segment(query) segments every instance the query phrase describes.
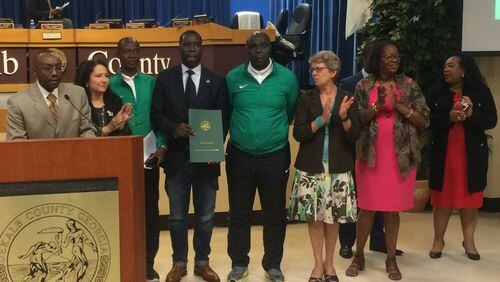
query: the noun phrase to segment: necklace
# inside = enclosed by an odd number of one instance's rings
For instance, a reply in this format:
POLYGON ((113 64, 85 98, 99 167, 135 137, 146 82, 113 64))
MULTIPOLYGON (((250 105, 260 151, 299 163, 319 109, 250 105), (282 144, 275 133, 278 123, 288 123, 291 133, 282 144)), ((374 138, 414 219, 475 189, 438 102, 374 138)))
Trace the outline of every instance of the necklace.
POLYGON ((105 114, 106 112, 105 105, 104 105, 100 108, 96 108, 99 119, 99 124, 101 128, 105 126, 106 124, 106 118, 105 114))

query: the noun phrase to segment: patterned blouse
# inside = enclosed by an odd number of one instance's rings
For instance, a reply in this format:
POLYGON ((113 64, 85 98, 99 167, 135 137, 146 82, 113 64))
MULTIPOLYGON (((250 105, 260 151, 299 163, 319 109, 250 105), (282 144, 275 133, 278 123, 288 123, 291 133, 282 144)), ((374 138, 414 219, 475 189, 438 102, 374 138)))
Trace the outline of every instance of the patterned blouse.
MULTIPOLYGON (((425 128, 429 125, 429 109, 425 101, 425 98, 416 82, 404 75, 396 75, 395 80, 395 84, 400 94, 400 102, 422 115, 425 121, 425 127, 418 129, 396 110, 394 117, 394 134, 397 156, 397 160, 401 174, 404 178, 414 168, 418 165, 421 159, 419 141, 419 131, 425 128)), ((369 167, 375 167, 376 163, 376 144, 378 128, 376 119, 374 119, 368 124, 361 125, 361 132, 358 140, 356 144, 356 159, 366 162, 369 167)), ((367 111, 370 107, 369 100, 369 96, 376 81, 376 79, 372 74, 358 82, 355 91, 355 98, 358 103, 358 111, 367 111)))

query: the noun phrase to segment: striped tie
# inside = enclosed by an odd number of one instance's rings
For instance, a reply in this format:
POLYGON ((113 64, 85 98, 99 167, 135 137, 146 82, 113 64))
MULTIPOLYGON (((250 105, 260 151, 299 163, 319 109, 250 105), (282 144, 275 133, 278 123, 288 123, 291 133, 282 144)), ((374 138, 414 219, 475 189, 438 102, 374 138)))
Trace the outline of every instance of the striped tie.
POLYGON ((50 93, 49 94, 47 97, 50 103, 49 108, 52 113, 53 116, 57 124, 58 116, 58 107, 57 98, 54 94, 50 93))

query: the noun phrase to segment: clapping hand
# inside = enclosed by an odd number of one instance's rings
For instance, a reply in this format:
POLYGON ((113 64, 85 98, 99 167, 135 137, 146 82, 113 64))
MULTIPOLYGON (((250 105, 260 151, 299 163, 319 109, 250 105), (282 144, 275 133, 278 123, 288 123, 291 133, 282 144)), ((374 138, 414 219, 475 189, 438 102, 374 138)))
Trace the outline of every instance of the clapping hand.
POLYGON ((344 96, 344 97, 341 103, 339 113, 340 118, 343 120, 347 118, 347 115, 350 108, 354 102, 354 97, 352 97, 344 96))
POLYGON ((328 124, 330 120, 331 116, 331 106, 333 102, 333 100, 332 98, 328 98, 324 106, 323 107, 323 112, 320 118, 326 124, 328 124))
POLYGON ((131 113, 131 105, 132 104, 128 103, 124 105, 123 105, 119 112, 116 115, 111 121, 109 125, 110 125, 111 132, 112 132, 118 129, 122 130, 128 120, 130 120, 133 116, 131 113))
POLYGON ((378 110, 382 109, 386 104, 385 101, 385 97, 386 97, 388 93, 386 86, 382 85, 381 84, 378 88, 377 95, 378 98, 377 99, 374 103, 374 104, 378 110))
POLYGON ((379 103, 382 107, 385 103, 385 98, 388 94, 388 90, 386 86, 384 85, 380 85, 377 92, 378 98, 377 103, 379 103))
POLYGON ((464 105, 468 105, 464 112, 467 118, 471 116, 473 111, 473 104, 470 98, 471 97, 465 96, 462 97, 462 102, 464 105))
POLYGON ((471 116, 473 111, 473 104, 469 97, 467 96, 463 96, 461 101, 457 101, 450 112, 450 121, 453 122, 462 122, 467 118, 471 116))
POLYGON ((399 104, 399 101, 396 91, 390 91, 390 102, 393 107, 395 107, 398 102, 399 104))
POLYGON ((454 109, 453 108, 450 112, 450 121, 453 122, 461 122, 465 120, 466 115, 463 111, 454 109))
POLYGON ((126 121, 130 120, 133 116, 132 111, 132 107, 130 103, 128 103, 124 105, 123 104, 122 108, 118 114, 119 116, 121 113, 123 119, 126 119, 126 121))

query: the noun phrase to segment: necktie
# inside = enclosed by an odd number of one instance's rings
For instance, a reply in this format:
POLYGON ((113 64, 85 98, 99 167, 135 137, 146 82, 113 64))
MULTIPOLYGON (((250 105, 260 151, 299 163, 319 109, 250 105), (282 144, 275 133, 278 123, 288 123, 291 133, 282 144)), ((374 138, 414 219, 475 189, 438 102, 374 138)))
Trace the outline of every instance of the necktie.
POLYGON ((186 99, 188 102, 188 106, 192 106, 193 103, 196 96, 196 88, 194 83, 192 79, 192 75, 194 74, 194 71, 190 70, 188 70, 185 72, 189 75, 188 76, 186 83, 185 91, 186 99))
POLYGON ((54 94, 50 93, 47 97, 47 98, 50 102, 49 108, 57 124, 58 116, 58 109, 57 98, 54 94))

